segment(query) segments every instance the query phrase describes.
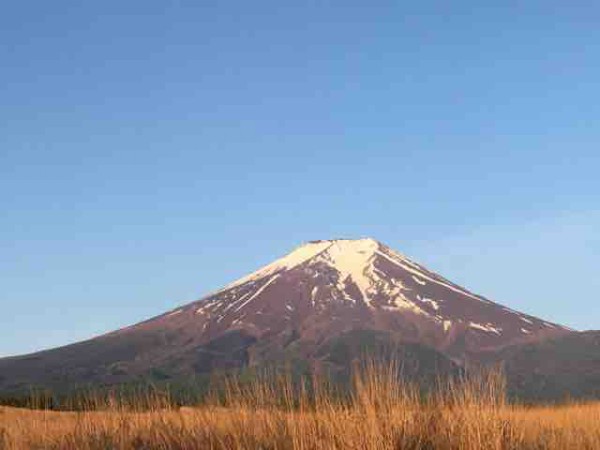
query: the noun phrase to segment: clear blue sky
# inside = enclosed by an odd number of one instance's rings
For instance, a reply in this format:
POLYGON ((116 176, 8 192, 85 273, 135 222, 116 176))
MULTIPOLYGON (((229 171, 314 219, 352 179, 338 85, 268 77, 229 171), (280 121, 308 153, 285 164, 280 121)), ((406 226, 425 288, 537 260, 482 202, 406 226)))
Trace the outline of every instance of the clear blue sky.
POLYGON ((600 328, 600 180, 600 70, 599 5, 586 1, 408 2, 150 1, 46 2, 23 0, 2 5, 0 26, 0 355, 15 354, 72 342, 141 320, 196 298, 282 255, 307 239, 372 236, 462 284, 508 306, 582 329, 600 328))

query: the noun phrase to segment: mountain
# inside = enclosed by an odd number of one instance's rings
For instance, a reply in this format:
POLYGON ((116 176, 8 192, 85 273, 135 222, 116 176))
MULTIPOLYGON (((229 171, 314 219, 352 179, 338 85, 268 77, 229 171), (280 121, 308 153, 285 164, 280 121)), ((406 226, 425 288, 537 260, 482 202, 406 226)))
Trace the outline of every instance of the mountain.
POLYGON ((571 333, 561 336, 521 345, 510 346, 490 355, 492 361, 502 363, 506 376, 509 394, 513 397, 534 402, 545 401, 559 402, 570 399, 600 399, 600 331, 587 331, 585 332, 571 333))
POLYGON ((225 370, 285 360, 320 362, 334 366, 342 366, 360 350, 359 342, 384 340, 404 348, 403 354, 414 363, 413 375, 428 366, 452 370, 485 354, 500 354, 503 350, 572 334, 568 328, 504 307, 457 285, 373 239, 310 241, 270 264, 199 300, 135 325, 83 342, 26 356, 0 359, 0 390, 20 390, 32 385, 50 387, 91 383, 113 384, 149 377, 161 379, 179 379, 220 369, 225 370))

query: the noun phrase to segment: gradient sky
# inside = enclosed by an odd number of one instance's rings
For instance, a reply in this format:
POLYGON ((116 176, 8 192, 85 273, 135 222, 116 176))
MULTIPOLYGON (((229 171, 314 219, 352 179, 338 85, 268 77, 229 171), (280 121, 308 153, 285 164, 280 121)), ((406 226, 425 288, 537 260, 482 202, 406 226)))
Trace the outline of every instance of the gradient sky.
POLYGON ((254 1, 154 1, 42 2, 25 0, 2 5, 0 24, 0 357, 65 344, 133 323, 192 300, 284 254, 305 240, 371 236, 405 253, 456 282, 515 309, 581 329, 600 328, 600 147, 600 5, 586 1, 409 2, 375 1, 268 2, 254 1))

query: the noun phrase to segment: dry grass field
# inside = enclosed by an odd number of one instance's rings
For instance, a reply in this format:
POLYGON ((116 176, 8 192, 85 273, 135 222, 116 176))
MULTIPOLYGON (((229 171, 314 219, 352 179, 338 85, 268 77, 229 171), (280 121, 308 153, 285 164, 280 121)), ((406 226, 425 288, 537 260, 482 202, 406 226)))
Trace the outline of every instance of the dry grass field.
POLYGON ((66 412, 4 408, 0 409, 0 449, 313 449, 596 449, 600 448, 600 404, 578 404, 558 406, 527 407, 508 404, 504 400, 502 377, 494 372, 441 386, 435 395, 422 397, 415 387, 399 382, 395 366, 369 364, 367 368, 356 372, 351 396, 340 399, 326 383, 313 383, 314 389, 293 388, 290 380, 284 376, 269 381, 261 380, 246 386, 230 380, 221 395, 197 407, 173 408, 157 400, 153 408, 141 410, 118 402, 88 411, 66 412))

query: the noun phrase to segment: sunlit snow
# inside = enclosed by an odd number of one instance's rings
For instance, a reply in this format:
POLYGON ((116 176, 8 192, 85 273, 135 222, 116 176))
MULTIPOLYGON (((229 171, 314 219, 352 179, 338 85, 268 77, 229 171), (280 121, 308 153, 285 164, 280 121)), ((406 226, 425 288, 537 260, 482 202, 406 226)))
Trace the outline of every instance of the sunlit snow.
POLYGON ((469 327, 479 330, 487 332, 491 332, 500 335, 502 330, 503 329, 494 327, 490 324, 483 325, 475 322, 469 322, 469 327))

